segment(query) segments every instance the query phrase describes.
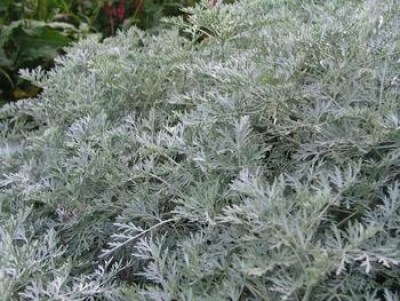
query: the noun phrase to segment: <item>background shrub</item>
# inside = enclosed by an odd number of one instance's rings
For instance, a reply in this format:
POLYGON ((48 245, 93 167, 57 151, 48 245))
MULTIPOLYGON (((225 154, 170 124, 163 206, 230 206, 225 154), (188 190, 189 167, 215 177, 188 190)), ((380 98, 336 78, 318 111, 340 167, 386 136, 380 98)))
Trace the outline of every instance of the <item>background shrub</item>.
POLYGON ((7 300, 350 300, 398 300, 399 278, 399 110, 398 1, 323 1, 244 0, 234 4, 211 7, 206 3, 184 10, 192 16, 185 21, 181 17, 167 20, 174 28, 152 35, 133 28, 101 43, 91 37, 72 46, 49 73, 38 70, 22 73, 23 77, 44 89, 37 99, 6 105, 0 111, 0 241, 0 289, 7 300))

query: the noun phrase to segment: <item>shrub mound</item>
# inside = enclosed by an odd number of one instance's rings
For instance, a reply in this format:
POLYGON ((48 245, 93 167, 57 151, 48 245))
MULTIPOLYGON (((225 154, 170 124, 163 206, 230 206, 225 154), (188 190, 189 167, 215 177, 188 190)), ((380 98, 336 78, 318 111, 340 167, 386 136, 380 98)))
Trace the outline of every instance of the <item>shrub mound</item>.
POLYGON ((69 49, 51 72, 25 71, 22 75, 45 89, 37 99, 5 105, 0 111, 0 290, 4 300, 294 300, 398 300, 400 250, 399 245, 400 217, 399 168, 400 158, 399 105, 400 81, 399 77, 400 1, 349 1, 243 0, 234 4, 211 7, 205 2, 187 11, 192 17, 167 19, 172 28, 153 36, 134 28, 100 43, 93 39, 81 41, 69 49))

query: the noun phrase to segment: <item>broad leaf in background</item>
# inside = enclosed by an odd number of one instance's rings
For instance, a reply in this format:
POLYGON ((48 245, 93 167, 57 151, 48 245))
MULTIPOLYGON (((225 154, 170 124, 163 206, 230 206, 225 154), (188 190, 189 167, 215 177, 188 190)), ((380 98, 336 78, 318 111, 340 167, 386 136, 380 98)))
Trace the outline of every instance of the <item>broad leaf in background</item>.
MULTIPOLYGON (((58 22, 48 23, 42 21, 30 20, 23 20, 19 21, 14 21, 9 25, 1 25, 0 30, 0 63, 1 77, 6 78, 12 91, 12 95, 14 99, 19 99, 25 93, 14 92, 24 90, 20 86, 17 90, 16 86, 22 82, 15 81, 19 68, 33 68, 39 64, 46 66, 57 56, 62 53, 62 49, 68 45, 79 35, 79 30, 72 25, 67 23, 58 22)), ((29 84, 26 90, 33 91, 38 91, 38 89, 33 89, 29 84)), ((30 91, 27 96, 35 96, 30 91)), ((7 89, 5 86, 1 88, 7 89)))

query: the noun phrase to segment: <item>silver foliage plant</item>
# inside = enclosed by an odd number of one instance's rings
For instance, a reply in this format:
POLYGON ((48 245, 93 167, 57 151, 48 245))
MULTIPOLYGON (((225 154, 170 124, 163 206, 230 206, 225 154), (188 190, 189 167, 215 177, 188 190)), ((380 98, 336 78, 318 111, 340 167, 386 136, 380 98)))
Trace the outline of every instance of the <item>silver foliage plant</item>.
POLYGON ((205 1, 194 8, 185 9, 190 18, 165 19, 171 28, 152 36, 133 28, 101 43, 92 39, 82 41, 70 48, 51 71, 22 71, 23 76, 44 88, 38 98, 0 108, 0 290, 3 300, 41 301, 46 300, 80 301, 114 300, 272 300, 306 301, 311 300, 399 300, 400 224, 399 166, 400 162, 400 83, 399 52, 400 30, 400 1, 351 1, 243 0, 231 5, 220 3, 213 8, 205 1))

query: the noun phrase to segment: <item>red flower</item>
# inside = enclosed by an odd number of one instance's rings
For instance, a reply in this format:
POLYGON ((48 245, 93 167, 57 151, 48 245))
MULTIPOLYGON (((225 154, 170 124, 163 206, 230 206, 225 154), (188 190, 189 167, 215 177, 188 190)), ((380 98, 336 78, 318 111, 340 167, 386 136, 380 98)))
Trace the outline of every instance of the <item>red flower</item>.
POLYGON ((125 15, 124 2, 124 0, 120 0, 119 3, 119 5, 117 9, 117 14, 120 20, 123 20, 125 15))
POLYGON ((110 0, 106 2, 104 7, 105 13, 108 17, 117 17, 121 20, 123 20, 125 16, 124 0, 120 0, 118 3, 118 7, 116 7, 114 6, 112 1, 110 0))

